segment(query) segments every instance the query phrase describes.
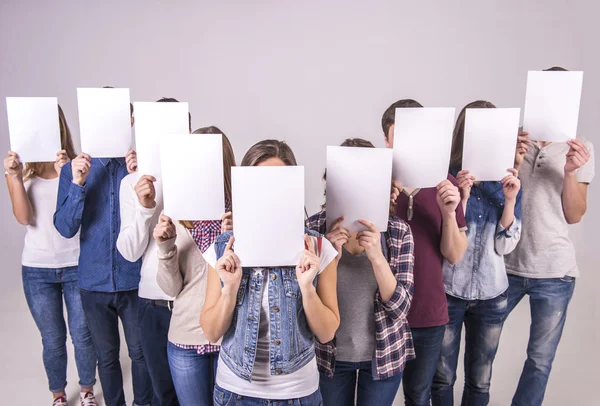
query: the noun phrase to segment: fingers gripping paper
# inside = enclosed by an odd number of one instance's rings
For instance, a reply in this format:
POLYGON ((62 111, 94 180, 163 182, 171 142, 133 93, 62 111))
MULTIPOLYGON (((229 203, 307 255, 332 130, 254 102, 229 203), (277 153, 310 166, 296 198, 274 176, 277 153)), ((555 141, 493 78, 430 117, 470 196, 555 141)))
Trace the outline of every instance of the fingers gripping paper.
POLYGON ((53 97, 6 97, 6 103, 9 129, 10 149, 18 154, 21 162, 48 162, 56 160, 56 154, 61 148, 57 98, 53 97))
POLYGON ((418 188, 434 187, 447 177, 449 163, 455 112, 455 108, 397 108, 395 115, 393 177, 405 187, 418 188))
POLYGON ((224 213, 225 208, 224 191, 223 168, 222 134, 185 134, 183 135, 166 135, 162 137, 160 144, 164 209, 165 214, 177 220, 219 220, 224 213))
POLYGON ((393 150, 387 149, 328 146, 327 151, 327 175, 326 184, 327 224, 331 225, 342 216, 346 217, 341 225, 352 233, 367 229, 357 221, 363 219, 372 222, 380 230, 384 232, 387 228, 389 213, 393 150))
POLYGON ((468 170, 478 181, 498 181, 508 174, 507 169, 513 167, 519 127, 520 113, 520 108, 482 108, 480 109, 466 109, 466 115, 464 133, 462 168, 468 170))
POLYGON ((235 250, 243 266, 295 266, 299 254, 303 251, 304 243, 304 167, 288 166, 284 167, 232 167, 232 181, 233 219, 235 242, 235 250))

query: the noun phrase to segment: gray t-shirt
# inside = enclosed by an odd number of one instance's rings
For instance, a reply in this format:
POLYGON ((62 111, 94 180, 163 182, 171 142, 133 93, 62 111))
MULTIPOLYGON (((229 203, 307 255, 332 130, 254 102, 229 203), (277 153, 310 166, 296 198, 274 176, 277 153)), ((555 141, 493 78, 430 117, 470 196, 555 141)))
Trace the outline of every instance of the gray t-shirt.
MULTIPOLYGON (((569 147, 566 143, 552 143, 541 149, 536 143, 532 143, 520 169, 519 176, 521 180, 523 192, 522 203, 522 233, 520 241, 515 250, 505 258, 507 273, 530 278, 560 278, 566 276, 579 277, 574 246, 569 236, 567 223, 562 206, 562 194, 566 157, 569 147)), ((593 145, 585 139, 580 139, 590 151, 590 160, 577 171, 577 180, 581 183, 590 183, 595 175, 593 145)))
POLYGON ((341 321, 340 326, 336 334, 336 361, 357 362, 371 361, 374 357, 376 345, 376 331, 374 313, 374 298, 378 287, 371 263, 365 252, 355 257, 344 248, 342 256, 338 264, 337 294, 341 321))

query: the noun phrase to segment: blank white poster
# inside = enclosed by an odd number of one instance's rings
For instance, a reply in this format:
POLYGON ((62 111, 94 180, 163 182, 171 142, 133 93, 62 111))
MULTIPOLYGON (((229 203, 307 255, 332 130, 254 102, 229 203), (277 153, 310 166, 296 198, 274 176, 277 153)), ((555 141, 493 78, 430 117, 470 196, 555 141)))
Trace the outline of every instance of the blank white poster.
POLYGON ((528 132, 531 139, 541 141, 563 142, 576 138, 583 77, 583 71, 530 71, 528 74, 524 114, 523 129, 528 132))
POLYGON ((129 89, 123 88, 77 88, 81 144, 82 152, 86 153, 95 158, 109 158, 124 157, 132 145, 132 139, 129 89))
POLYGON ((342 226, 352 232, 357 232, 367 229, 357 221, 363 219, 371 222, 382 232, 387 229, 389 214, 393 152, 392 149, 327 146, 327 171, 326 186, 327 224, 329 228, 336 220, 344 216, 342 226))
POLYGON ((397 108, 395 115, 394 146, 393 177, 405 187, 414 188, 423 188, 434 187, 447 178, 449 164, 455 113, 455 108, 397 108))
POLYGON ((166 135, 161 138, 160 150, 161 156, 163 197, 165 214, 176 220, 217 220, 221 218, 225 211, 223 168, 222 134, 190 134, 180 135, 166 135))
POLYGON ((57 98, 53 97, 7 97, 6 102, 11 150, 17 153, 21 162, 50 162, 56 160, 56 154, 61 148, 57 98))
POLYGON ((243 266, 255 267, 268 266, 295 266, 304 248, 304 166, 287 166, 285 167, 232 167, 232 205, 235 243, 234 248, 243 266))
POLYGON ((134 102, 135 120, 135 130, 136 148, 138 164, 138 171, 143 174, 151 175, 157 178, 161 177, 160 150, 160 140, 162 136, 170 134, 184 134, 189 133, 189 121, 188 114, 189 110, 187 102, 134 102))
POLYGON ((498 181, 508 174, 507 169, 513 167, 519 128, 520 114, 520 108, 480 108, 478 109, 467 109, 465 121, 462 168, 468 170, 478 181, 498 181))

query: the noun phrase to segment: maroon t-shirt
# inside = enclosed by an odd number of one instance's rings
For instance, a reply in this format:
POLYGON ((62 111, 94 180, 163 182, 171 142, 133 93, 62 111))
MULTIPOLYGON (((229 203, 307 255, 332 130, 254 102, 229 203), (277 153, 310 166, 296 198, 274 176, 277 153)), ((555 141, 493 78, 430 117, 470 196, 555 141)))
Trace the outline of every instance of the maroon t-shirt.
MULTIPOLYGON (((414 241, 414 293, 411 308, 408 318, 409 327, 420 328, 445 325, 449 320, 446 296, 443 279, 443 257, 440 250, 442 231, 442 217, 436 200, 437 188, 421 188, 413 197, 413 210, 412 219, 408 220, 409 197, 405 192, 401 193, 397 200, 396 215, 410 224, 414 241)), ((466 228, 466 223, 462 206, 460 203, 456 210, 456 218, 459 229, 466 228)), ((448 179, 456 186, 456 180, 452 175, 448 175, 448 179)))

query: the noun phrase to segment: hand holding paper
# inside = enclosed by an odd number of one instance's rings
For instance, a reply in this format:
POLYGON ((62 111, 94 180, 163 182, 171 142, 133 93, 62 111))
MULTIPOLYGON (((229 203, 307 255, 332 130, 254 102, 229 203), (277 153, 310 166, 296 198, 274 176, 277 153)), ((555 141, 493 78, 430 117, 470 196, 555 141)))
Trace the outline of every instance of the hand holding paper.
POLYGON ((91 157, 87 154, 81 153, 73 160, 72 164, 72 176, 73 182, 81 186, 83 186, 89 174, 91 166, 91 157))

